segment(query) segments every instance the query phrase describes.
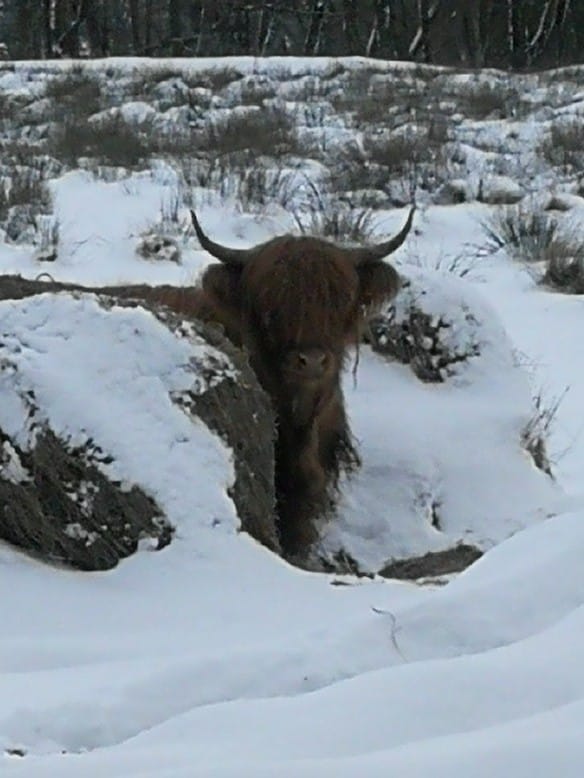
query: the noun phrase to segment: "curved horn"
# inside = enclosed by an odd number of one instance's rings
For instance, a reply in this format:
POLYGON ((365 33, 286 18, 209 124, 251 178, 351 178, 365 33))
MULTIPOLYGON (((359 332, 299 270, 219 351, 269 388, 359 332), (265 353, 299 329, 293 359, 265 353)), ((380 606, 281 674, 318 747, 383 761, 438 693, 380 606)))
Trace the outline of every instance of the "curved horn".
POLYGON ((411 208, 406 221, 401 230, 393 237, 389 240, 376 245, 367 247, 349 248, 343 250, 352 262, 357 266, 374 262, 379 261, 397 250, 404 242, 409 233, 411 228, 416 207, 414 203, 411 208))
POLYGON ((208 252, 214 257, 227 264, 237 266, 243 266, 256 252, 256 248, 246 249, 239 249, 226 247, 212 241, 203 231, 197 219, 195 212, 191 209, 190 211, 194 229, 198 239, 202 248, 208 252))

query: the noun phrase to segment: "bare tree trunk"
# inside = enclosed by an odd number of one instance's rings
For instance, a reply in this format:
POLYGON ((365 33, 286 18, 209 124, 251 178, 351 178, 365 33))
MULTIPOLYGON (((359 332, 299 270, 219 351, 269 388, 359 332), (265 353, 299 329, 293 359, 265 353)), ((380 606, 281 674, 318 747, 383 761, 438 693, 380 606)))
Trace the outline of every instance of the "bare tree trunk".
POLYGON ((481 15, 486 9, 480 0, 472 0, 469 4, 468 0, 462 0, 459 4, 459 12, 462 16, 462 22, 467 61, 470 66, 480 69, 485 66, 485 57, 487 46, 483 33, 481 25, 481 15))
MULTIPOLYGON (((69 17, 67 21, 68 25, 61 34, 56 45, 57 50, 64 56, 74 58, 78 57, 80 53, 80 28, 86 16, 88 4, 92 0, 79 0, 75 7, 71 4, 69 17)), ((65 0, 61 1, 65 4, 65 0)))
POLYGON ((138 54, 142 49, 142 42, 140 32, 139 4, 139 0, 129 0, 129 6, 130 22, 132 45, 133 53, 138 54))
POLYGON ((365 50, 365 56, 370 58, 370 56, 379 34, 378 23, 378 15, 375 13, 368 38, 365 50))
POLYGON ((168 28, 171 45, 171 54, 174 56, 179 56, 184 53, 184 47, 182 43, 182 35, 181 18, 182 4, 181 0, 168 0, 168 28))
POLYGON ((431 63, 432 59, 430 41, 430 15, 429 0, 418 0, 418 11, 421 39, 421 44, 423 61, 427 63, 431 63))
POLYGON ((109 5, 106 0, 88 0, 84 5, 82 19, 85 23, 89 48, 89 55, 92 57, 107 56, 109 52, 109 28, 110 10, 109 5))
POLYGON ((269 19, 263 39, 260 54, 260 56, 265 56, 269 45, 271 41, 274 28, 275 24, 275 15, 274 10, 270 11, 269 19))
POLYGON ((153 0, 145 0, 145 16, 144 49, 148 51, 150 50, 153 44, 153 0))
POLYGON ((523 55, 521 49, 517 3, 512 0, 507 0, 507 30, 508 46, 510 57, 510 64, 512 68, 520 67, 523 55))
POLYGON ((409 48, 409 54, 414 57, 421 48, 422 52, 422 57, 424 62, 429 64, 433 62, 430 34, 431 24, 439 9, 440 4, 440 0, 417 0, 418 18, 418 28, 409 48))
POLYGON ((42 18, 42 54, 43 58, 50 58, 52 53, 52 37, 51 14, 51 0, 42 0, 41 8, 42 18))
POLYGON ((547 47, 552 34, 556 28, 559 28, 563 17, 563 4, 558 0, 546 0, 542 10, 537 29, 532 37, 527 43, 526 49, 527 63, 531 64, 544 52, 547 47))
POLYGON ((347 48, 345 53, 351 55, 360 53, 359 49, 358 32, 358 17, 355 0, 343 0, 343 26, 347 48))
POLYGON ((263 2, 259 7, 252 11, 252 15, 255 16, 255 23, 253 26, 251 52, 256 56, 263 56, 273 28, 275 12, 274 6, 269 3, 263 2))
POLYGON ((328 5, 328 0, 313 0, 309 24, 304 43, 304 55, 318 55, 321 41, 322 26, 328 5))
POLYGON ((193 3, 191 7, 191 25, 193 30, 193 34, 196 39, 194 50, 194 56, 200 56, 203 49, 204 30, 206 22, 206 11, 204 0, 201 2, 193 3))

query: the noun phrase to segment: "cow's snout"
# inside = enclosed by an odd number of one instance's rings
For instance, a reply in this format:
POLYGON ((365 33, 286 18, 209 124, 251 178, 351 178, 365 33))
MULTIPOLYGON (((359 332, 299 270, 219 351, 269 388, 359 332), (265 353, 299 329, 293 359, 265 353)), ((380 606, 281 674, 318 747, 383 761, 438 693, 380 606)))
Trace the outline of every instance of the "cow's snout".
POLYGON ((305 380, 317 380, 325 376, 330 370, 332 358, 329 352, 323 349, 313 347, 293 350, 288 353, 285 366, 287 371, 305 380))

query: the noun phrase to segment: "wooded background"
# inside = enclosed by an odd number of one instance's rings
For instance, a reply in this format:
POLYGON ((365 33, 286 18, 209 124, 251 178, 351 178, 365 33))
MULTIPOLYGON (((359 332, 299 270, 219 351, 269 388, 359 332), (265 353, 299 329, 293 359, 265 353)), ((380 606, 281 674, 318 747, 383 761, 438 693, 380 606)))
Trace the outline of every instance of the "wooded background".
POLYGON ((111 55, 182 56, 267 55, 358 55, 478 68, 489 66, 517 70, 567 65, 584 61, 584 0, 0 0, 0 51, 3 58, 32 59, 63 57, 99 57, 111 55))

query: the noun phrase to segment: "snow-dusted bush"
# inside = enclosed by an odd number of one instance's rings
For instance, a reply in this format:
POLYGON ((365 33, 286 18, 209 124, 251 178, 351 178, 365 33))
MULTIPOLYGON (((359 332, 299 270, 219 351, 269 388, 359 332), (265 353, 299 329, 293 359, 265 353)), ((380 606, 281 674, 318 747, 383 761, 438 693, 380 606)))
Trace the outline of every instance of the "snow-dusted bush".
POLYGON ((149 145, 145 136, 134 124, 126 122, 117 111, 104 116, 94 122, 69 117, 55 129, 51 142, 52 154, 74 166, 84 157, 89 157, 101 163, 126 168, 133 168, 144 165, 149 153, 149 145))
POLYGON ((521 201, 524 197, 525 193, 519 183, 508 176, 500 175, 490 175, 482 178, 480 182, 477 197, 479 201, 492 205, 513 205, 521 201))
POLYGON ((102 96, 99 78, 95 75, 85 71, 81 68, 74 68, 65 74, 55 76, 47 81, 44 96, 51 101, 55 118, 62 121, 75 117, 79 118, 91 116, 99 111, 101 106, 102 96))
POLYGON ((428 129, 415 127, 407 132, 398 132, 381 136, 367 136, 364 140, 364 149, 368 160, 383 167, 388 177, 411 174, 412 170, 421 164, 435 161, 440 145, 431 142, 428 129))
POLYGON ((142 257, 149 260, 180 262, 181 254, 179 246, 174 238, 154 232, 149 232, 141 237, 136 248, 136 252, 142 257))
POLYGON ((470 81, 466 87, 460 90, 460 95, 462 99, 462 107, 466 116, 477 119, 497 118, 501 119, 509 117, 516 111, 519 101, 519 94, 516 88, 508 83, 490 79, 484 80, 470 81))
POLYGON ((27 226, 34 226, 34 220, 28 215, 46 211, 50 206, 50 197, 46 182, 47 172, 42 165, 33 164, 14 166, 0 181, 0 221, 9 220, 6 227, 8 237, 14 241, 18 241, 22 233, 23 216, 26 212, 25 222, 27 226))
POLYGON ((322 237, 333 241, 351 244, 363 244, 372 241, 373 225, 372 221, 373 211, 367 208, 356 209, 329 193, 320 191, 314 186, 313 191, 314 196, 307 202, 305 207, 295 212, 294 217, 298 226, 302 232, 310 235, 322 237))
POLYGON ((545 159, 552 165, 571 171, 580 171, 584 164, 584 118, 574 118, 554 121, 551 125, 548 133, 540 145, 540 150, 545 159))
POLYGON ((552 465, 548 452, 548 443, 553 425, 555 421, 559 408, 565 394, 548 402, 540 390, 534 397, 532 414, 521 432, 521 443, 523 447, 530 455, 535 465, 544 472, 552 477, 552 465))
POLYGON ((571 237, 559 237, 549 248, 546 259, 546 268, 541 282, 555 289, 570 294, 584 294, 584 241, 573 236, 571 237))
POLYGON ((558 224, 554 218, 535 205, 525 207, 502 207, 492 211, 482 224, 483 229, 486 235, 488 247, 494 251, 504 249, 513 257, 526 261, 537 262, 545 259, 551 247, 557 239, 558 233, 558 224))
MULTIPOLYGON (((573 294, 584 294, 584 243, 577 228, 561 225, 556 217, 550 213, 549 205, 545 211, 535 206, 527 208, 504 208, 493 212, 483 223, 489 249, 495 251, 503 248, 510 255, 523 261, 541 263, 543 269, 540 279, 544 284, 560 291, 573 294)), ((557 205, 552 200, 550 205, 557 205)))
POLYGON ((405 280, 403 289, 396 299, 369 321, 366 337, 374 351, 408 365, 419 379, 426 382, 442 382, 457 372, 460 364, 480 355, 480 334, 481 324, 475 317, 471 307, 455 298, 448 301, 454 304, 448 305, 444 299, 444 284, 431 275, 427 276, 418 270, 405 280))
POLYGON ((219 155, 248 150, 258 154, 276 156, 294 152, 298 148, 293 116, 283 107, 277 104, 271 104, 260 108, 252 107, 227 113, 221 118, 206 125, 206 136, 203 147, 214 154, 219 155))

